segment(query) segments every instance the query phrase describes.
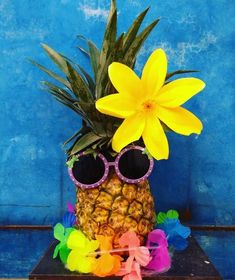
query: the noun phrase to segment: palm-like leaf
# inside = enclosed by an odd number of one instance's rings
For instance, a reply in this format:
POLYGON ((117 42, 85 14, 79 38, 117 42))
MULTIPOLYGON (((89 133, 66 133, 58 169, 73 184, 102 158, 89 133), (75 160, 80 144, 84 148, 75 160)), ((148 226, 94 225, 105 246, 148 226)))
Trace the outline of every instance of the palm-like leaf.
MULTIPOLYGON (((76 69, 74 70, 78 69, 81 73, 83 78, 87 84, 90 90, 90 91, 93 95, 94 97, 95 93, 95 84, 90 74, 86 71, 78 64, 73 61, 69 58, 61 54, 60 55, 76 69)), ((71 85, 69 84, 70 85, 70 89, 71 89, 71 85)))
POLYGON ((44 49, 47 54, 51 59, 65 75, 68 75, 68 70, 66 60, 57 52, 53 49, 47 45, 46 44, 42 44, 43 49, 44 49))
POLYGON ((92 41, 88 41, 89 53, 90 60, 94 75, 95 81, 97 78, 97 74, 99 66, 99 62, 100 52, 96 46, 92 41))
POLYGON ((128 31, 125 36, 124 43, 124 51, 127 52, 130 46, 135 39, 141 25, 149 9, 148 7, 147 9, 142 12, 136 19, 130 27, 128 31))
POLYGON ((166 79, 167 80, 168 80, 175 75, 184 74, 198 72, 197 70, 176 70, 178 71, 171 72, 167 74, 166 79))
POLYGON ((85 113, 83 112, 81 107, 77 104, 75 99, 67 92, 63 89, 49 82, 45 81, 42 83, 45 87, 46 85, 46 90, 54 96, 57 100, 65 105, 87 120, 87 117, 85 113))
POLYGON ((71 90, 71 86, 69 82, 60 76, 53 72, 54 71, 49 70, 43 66, 36 62, 30 59, 29 60, 30 62, 41 70, 54 79, 61 83, 65 86, 71 90))
POLYGON ((72 149, 70 153, 70 156, 75 154, 81 151, 86 148, 87 148, 96 142, 101 139, 101 136, 100 136, 96 134, 92 131, 87 133, 77 140, 72 149))
POLYGON ((104 95, 106 94, 103 92, 104 88, 104 80, 106 79, 108 72, 108 66, 112 61, 110 58, 111 55, 114 60, 114 52, 113 48, 114 48, 116 42, 117 26, 117 16, 116 1, 112 0, 111 5, 109 17, 107 23, 106 29, 103 41, 99 59, 99 65, 97 70, 96 87, 96 95, 97 99, 98 99, 104 95))
POLYGON ((75 95, 79 101, 86 103, 93 103, 94 105, 94 101, 95 101, 91 92, 87 84, 82 77, 72 66, 69 62, 65 62, 67 63, 68 74, 67 76, 72 88, 72 90, 75 95))
POLYGON ((159 19, 157 19, 144 29, 136 38, 132 43, 125 54, 124 58, 123 59, 125 64, 132 68, 133 68, 138 54, 142 46, 149 35, 153 29, 157 24, 159 21, 159 19))

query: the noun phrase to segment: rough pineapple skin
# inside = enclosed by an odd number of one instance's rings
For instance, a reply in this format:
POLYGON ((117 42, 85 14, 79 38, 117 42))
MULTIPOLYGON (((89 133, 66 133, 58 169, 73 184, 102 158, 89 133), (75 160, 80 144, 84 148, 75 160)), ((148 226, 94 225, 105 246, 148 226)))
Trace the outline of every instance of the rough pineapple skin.
POLYGON ((118 239, 123 233, 129 230, 135 231, 141 240, 141 245, 144 244, 147 234, 154 228, 155 220, 154 202, 150 190, 149 184, 147 180, 141 182, 137 184, 128 184, 119 179, 119 177, 112 171, 105 182, 97 188, 84 190, 80 188, 77 189, 76 215, 78 228, 81 229, 88 238, 94 239, 96 234, 104 235, 113 237, 113 244, 114 248, 118 248, 118 239))

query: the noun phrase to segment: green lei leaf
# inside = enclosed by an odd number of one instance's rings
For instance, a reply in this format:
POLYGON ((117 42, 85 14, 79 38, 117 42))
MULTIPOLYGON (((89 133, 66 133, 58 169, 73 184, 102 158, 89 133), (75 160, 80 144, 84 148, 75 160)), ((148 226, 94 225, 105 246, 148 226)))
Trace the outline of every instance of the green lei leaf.
POLYGON ((59 255, 62 262, 65 263, 67 262, 67 258, 71 250, 68 248, 66 243, 69 236, 75 229, 73 228, 67 228, 65 229, 63 225, 61 223, 57 223, 55 227, 54 228, 54 237, 58 240, 60 241, 54 249, 53 258, 55 258, 59 255))
POLYGON ((167 215, 167 218, 172 219, 178 219, 179 217, 179 215, 177 211, 175 210, 170 209, 170 211, 169 209, 166 215, 167 215))
POLYGON ((57 244, 57 245, 54 250, 53 257, 54 260, 57 256, 61 247, 61 243, 57 244))
POLYGON ((166 213, 163 212, 159 212, 156 219, 158 225, 159 224, 164 223, 166 218, 167 218, 167 217, 166 213))
POLYGON ((152 156, 150 153, 146 147, 145 146, 144 152, 143 150, 142 154, 146 154, 147 155, 149 160, 154 158, 152 156))
POLYGON ((65 244, 62 246, 61 247, 59 251, 59 255, 61 260, 65 265, 67 263, 67 259, 69 254, 71 251, 72 250, 68 248, 66 244, 65 244))
POLYGON ((78 156, 73 155, 71 159, 70 160, 66 162, 66 164, 69 168, 73 168, 74 163, 80 160, 76 157, 78 156))
POLYGON ((166 219, 179 219, 179 215, 177 211, 175 210, 170 209, 170 210, 167 211, 167 213, 161 212, 159 212, 156 218, 157 225, 158 224, 164 223, 166 219))
POLYGON ((64 234, 65 230, 64 227, 61 223, 57 223, 54 228, 54 235, 55 239, 60 240, 58 241, 62 241, 64 238, 64 234))

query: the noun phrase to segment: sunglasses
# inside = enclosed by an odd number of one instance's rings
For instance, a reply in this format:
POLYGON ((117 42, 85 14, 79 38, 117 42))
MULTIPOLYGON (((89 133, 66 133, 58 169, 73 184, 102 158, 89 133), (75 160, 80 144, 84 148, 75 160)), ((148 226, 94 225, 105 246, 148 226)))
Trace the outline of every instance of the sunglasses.
POLYGON ((70 177, 75 184, 80 187, 85 189, 89 188, 93 188, 97 187, 104 182, 107 178, 111 167, 114 167, 116 173, 119 178, 125 182, 128 183, 134 184, 146 179, 151 173, 153 169, 154 163, 154 159, 149 159, 147 155, 143 153, 145 148, 138 146, 129 146, 121 151, 118 155, 114 161, 108 161, 104 155, 100 153, 95 157, 91 154, 86 154, 83 152, 76 155, 78 159, 74 164, 72 168, 68 168, 69 173, 70 177))

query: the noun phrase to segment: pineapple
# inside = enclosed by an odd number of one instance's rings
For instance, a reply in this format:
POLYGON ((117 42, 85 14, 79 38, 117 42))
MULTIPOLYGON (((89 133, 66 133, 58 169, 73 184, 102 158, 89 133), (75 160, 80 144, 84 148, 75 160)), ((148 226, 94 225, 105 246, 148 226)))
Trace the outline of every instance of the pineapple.
POLYGON ((113 237, 113 244, 114 248, 118 248, 118 239, 123 233, 129 230, 135 231, 143 244, 146 236, 153 228, 155 221, 154 202, 151 194, 149 185, 147 179, 137 184, 128 184, 120 180, 118 176, 114 172, 110 172, 109 176, 103 184, 97 188, 85 190, 79 189, 77 191, 77 198, 76 211, 78 226, 90 239, 94 239, 96 234, 99 234, 113 237))
MULTIPOLYGON (((82 67, 46 45, 42 45, 47 54, 66 76, 62 77, 34 61, 30 61, 54 79, 61 84, 61 86, 45 81, 43 83, 48 91, 60 102, 82 117, 82 128, 63 144, 66 145, 72 141, 74 142, 67 150, 68 160, 78 153, 83 151, 96 154, 102 150, 105 150, 115 157, 115 154, 111 147, 111 140, 113 135, 120 124, 120 119, 104 115, 97 111, 95 107, 96 100, 102 97, 116 92, 110 81, 108 75, 108 66, 114 61, 123 63, 132 68, 134 68, 138 52, 150 33, 159 21, 159 18, 154 21, 139 33, 139 29, 149 9, 145 9, 135 20, 127 32, 117 37, 117 10, 115 0, 111 0, 110 13, 108 19, 101 50, 99 50, 91 40, 87 40, 88 54, 93 72, 93 78, 82 67)), ((155 218, 154 203, 147 180, 137 184, 128 184, 120 180, 112 170, 105 182, 97 188, 85 190, 78 188, 77 193, 76 213, 78 226, 90 239, 95 238, 96 234, 108 235, 113 237, 114 246, 117 247, 117 241, 120 235, 129 230, 135 231, 139 236, 143 245, 145 236, 153 229, 155 222, 155 218)), ((168 74, 167 79, 176 74, 191 72, 190 70, 183 71, 179 70, 168 74)))

